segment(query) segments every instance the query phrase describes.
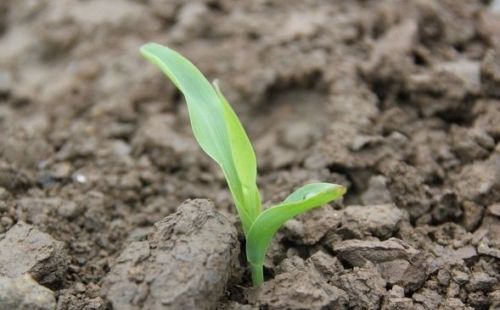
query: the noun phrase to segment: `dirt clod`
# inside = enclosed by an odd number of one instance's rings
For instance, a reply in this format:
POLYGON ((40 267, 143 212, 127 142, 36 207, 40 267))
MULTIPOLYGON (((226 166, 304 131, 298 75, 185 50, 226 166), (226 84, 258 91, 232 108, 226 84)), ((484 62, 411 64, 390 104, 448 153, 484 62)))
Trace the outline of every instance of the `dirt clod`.
POLYGON ((362 267, 374 265, 378 271, 387 283, 403 287, 408 291, 414 291, 420 287, 426 278, 427 274, 427 268, 425 260, 420 252, 402 241, 394 238, 382 242, 378 241, 347 240, 333 245, 334 250, 340 258, 353 266, 362 267))
POLYGON ((179 207, 177 212, 156 223, 147 241, 131 242, 117 259, 103 283, 103 293, 116 309, 153 309, 163 307, 174 309, 214 309, 223 293, 236 262, 239 252, 239 244, 236 231, 229 220, 217 212, 212 203, 206 200, 191 200, 184 203, 179 207))
POLYGON ((55 287, 61 285, 64 279, 69 260, 64 248, 64 244, 55 240, 49 235, 38 230, 34 227, 23 222, 19 222, 9 230, 0 242, 0 275, 13 278, 28 273, 39 283, 48 286, 55 287))
POLYGON ((340 221, 341 216, 340 212, 329 207, 324 207, 305 214, 296 219, 292 219, 285 224, 286 229, 289 231, 295 242, 299 242, 305 244, 314 244, 322 238, 331 230, 337 227, 340 221))
POLYGON ((364 309, 376 309, 386 292, 385 288, 386 282, 378 272, 373 268, 363 268, 355 267, 351 272, 340 276, 340 287, 346 291, 349 297, 349 303, 350 307, 364 309))
POLYGON ((348 302, 348 296, 343 290, 330 284, 314 266, 311 261, 305 261, 298 259, 288 262, 285 260, 280 268, 284 271, 276 276, 273 280, 265 282, 262 287, 253 293, 254 302, 258 303, 270 309, 322 309, 327 308, 346 309, 348 302))
POLYGON ((409 220, 406 212, 398 208, 393 204, 387 204, 383 205, 355 206, 350 206, 342 210, 341 222, 341 226, 336 232, 347 238, 360 238, 372 236, 384 239, 390 238, 398 229, 401 222, 409 220))

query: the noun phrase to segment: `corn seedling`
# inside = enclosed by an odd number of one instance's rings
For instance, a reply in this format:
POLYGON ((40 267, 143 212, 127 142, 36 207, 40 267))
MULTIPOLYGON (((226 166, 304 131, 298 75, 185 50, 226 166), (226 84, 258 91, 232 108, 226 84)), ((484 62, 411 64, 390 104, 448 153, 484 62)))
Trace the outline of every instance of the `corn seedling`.
POLYGON ((141 52, 144 57, 160 68, 182 93, 186 99, 192 129, 195 137, 201 147, 221 168, 225 177, 241 221, 246 240, 246 256, 251 268, 253 286, 257 286, 264 282, 263 269, 263 264, 268 247, 273 237, 280 227, 288 220, 307 211, 339 198, 346 192, 346 188, 340 185, 325 183, 316 183, 308 184, 298 189, 290 195, 282 202, 272 207, 262 210, 260 194, 257 185, 257 165, 255 153, 248 137, 241 123, 232 108, 223 95, 217 83, 210 84, 201 72, 188 60, 178 53, 171 49, 155 43, 149 43, 141 47, 141 52))

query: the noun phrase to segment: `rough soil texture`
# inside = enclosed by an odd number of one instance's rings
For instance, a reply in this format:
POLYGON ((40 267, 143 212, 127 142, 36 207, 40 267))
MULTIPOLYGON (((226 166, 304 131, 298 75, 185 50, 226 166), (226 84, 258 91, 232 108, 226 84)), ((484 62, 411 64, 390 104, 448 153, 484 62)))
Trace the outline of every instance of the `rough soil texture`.
POLYGON ((163 307, 175 309, 192 309, 215 308, 219 299, 224 293, 225 287, 237 264, 240 249, 237 230, 227 218, 217 212, 212 203, 206 200, 188 201, 179 207, 177 212, 156 223, 147 241, 133 241, 126 247, 104 279, 103 290, 115 309, 158 309, 163 307))
POLYGON ((165 0, 9 0, 0 2, 0 309, 97 309, 192 309, 500 309, 500 1, 412 0, 301 1, 165 0), (259 183, 266 206, 280 201, 295 188, 309 181, 337 182, 349 186, 345 199, 290 221, 277 235, 266 258, 266 281, 260 289, 251 289, 244 256, 244 239, 221 172, 199 148, 192 137, 185 103, 171 83, 139 55, 138 47, 149 40, 172 46, 193 60, 210 79, 218 78, 226 95, 242 119, 256 148, 259 164, 259 183))

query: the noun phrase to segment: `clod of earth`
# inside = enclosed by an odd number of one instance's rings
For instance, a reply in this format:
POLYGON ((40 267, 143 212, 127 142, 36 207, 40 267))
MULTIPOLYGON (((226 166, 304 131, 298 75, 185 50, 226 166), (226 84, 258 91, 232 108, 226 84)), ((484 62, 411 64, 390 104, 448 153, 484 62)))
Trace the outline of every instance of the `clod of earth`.
POLYGON ((348 293, 332 284, 335 278, 342 268, 336 259, 322 252, 318 252, 307 260, 305 261, 297 257, 290 259, 285 259, 281 264, 279 268, 280 272, 275 278, 263 284, 262 287, 254 291, 250 291, 248 298, 253 302, 270 309, 347 309, 349 298, 348 293))
POLYGON ((41 284, 51 287, 56 287, 61 285, 63 281, 69 261, 63 243, 55 240, 49 235, 40 231, 34 227, 23 222, 19 222, 7 232, 4 238, 0 240, 0 276, 5 276, 13 278, 28 273, 37 281, 41 284))
POLYGON ((158 309, 162 308, 175 309, 215 309, 218 301, 223 296, 226 285, 238 262, 239 244, 237 231, 228 219, 216 211, 213 204, 206 200, 199 199, 186 201, 178 207, 177 212, 156 223, 147 241, 133 241, 125 248, 105 278, 102 291, 115 309, 158 309))
POLYGON ((399 239, 392 238, 385 241, 347 240, 334 245, 334 249, 340 258, 353 266, 363 267, 371 264, 375 265, 383 278, 391 285, 399 285, 409 291, 413 291, 419 288, 425 280, 428 273, 425 257, 417 250, 399 239))

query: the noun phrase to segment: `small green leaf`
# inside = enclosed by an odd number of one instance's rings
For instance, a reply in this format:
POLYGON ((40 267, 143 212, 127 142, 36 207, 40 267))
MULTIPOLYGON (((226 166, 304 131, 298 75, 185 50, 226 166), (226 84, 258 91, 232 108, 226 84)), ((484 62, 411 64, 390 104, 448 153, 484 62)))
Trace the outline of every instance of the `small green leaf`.
POLYGON ((172 81, 185 97, 194 135, 203 150, 218 163, 223 171, 232 195, 245 232, 247 232, 260 210, 260 198, 256 184, 256 159, 250 142, 242 126, 234 112, 218 88, 214 88, 197 68, 188 60, 178 53, 171 49, 155 43, 149 43, 141 47, 141 52, 148 60, 157 65, 172 81))
POLYGON ((270 242, 274 235, 283 224, 288 220, 311 209, 319 207, 331 201, 339 198, 346 192, 346 188, 340 185, 325 183, 308 184, 298 189, 288 197, 280 204, 265 210, 258 216, 248 232, 246 245, 247 259, 252 265, 262 265, 270 242))

